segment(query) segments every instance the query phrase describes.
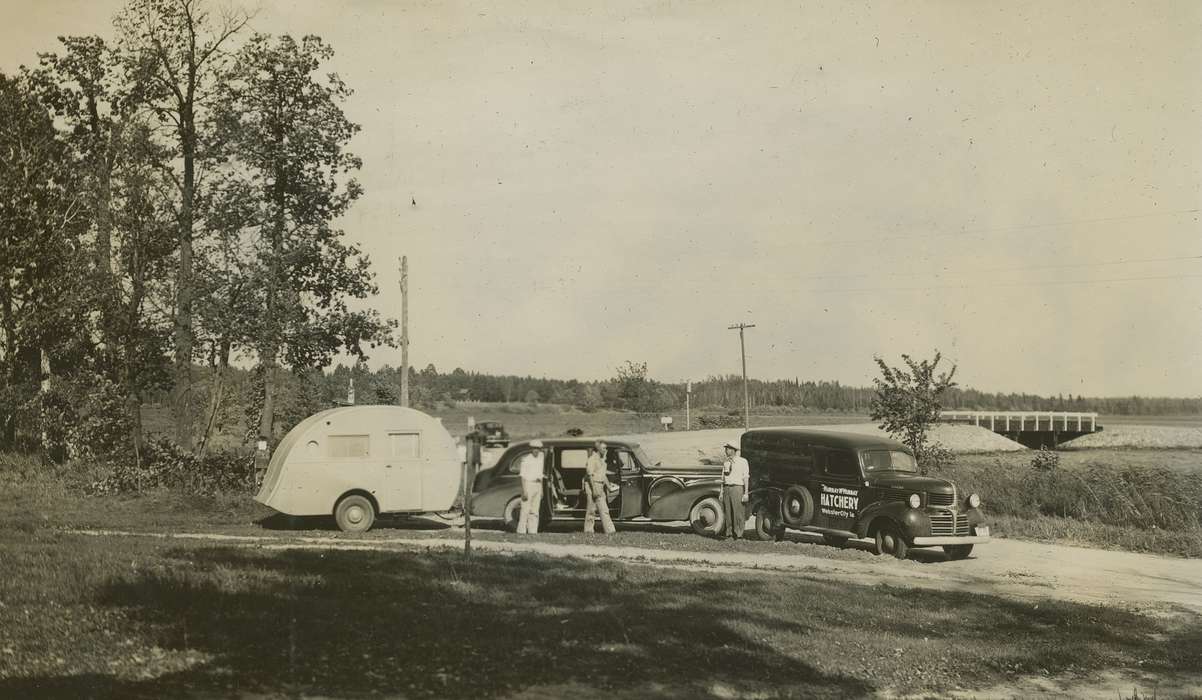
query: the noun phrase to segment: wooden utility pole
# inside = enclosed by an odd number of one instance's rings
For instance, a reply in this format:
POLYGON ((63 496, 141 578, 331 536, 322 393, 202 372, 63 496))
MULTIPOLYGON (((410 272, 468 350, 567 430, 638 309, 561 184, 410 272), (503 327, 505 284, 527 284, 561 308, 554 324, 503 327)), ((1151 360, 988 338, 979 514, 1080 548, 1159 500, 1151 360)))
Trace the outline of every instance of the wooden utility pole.
POLYGON ((739 329, 742 364, 744 403, 745 429, 750 430, 749 413, 749 398, 744 336, 744 330, 748 328, 754 328, 755 324, 748 324, 741 323, 728 327, 729 330, 739 329))
POLYGON ((469 432, 465 437, 465 447, 463 469, 463 484, 462 505, 464 520, 464 556, 471 556, 472 524, 471 518, 472 492, 475 473, 481 463, 481 455, 483 436, 476 428, 474 418, 469 416, 468 421, 469 432))
POLYGON ((686 430, 691 430, 691 415, 690 411, 691 397, 691 381, 686 383, 686 430))
POLYGON ((409 366, 408 351, 409 347, 408 326, 408 289, 407 256, 402 256, 400 260, 400 289, 402 309, 401 328, 401 341, 402 359, 400 389, 400 406, 409 407, 409 366))

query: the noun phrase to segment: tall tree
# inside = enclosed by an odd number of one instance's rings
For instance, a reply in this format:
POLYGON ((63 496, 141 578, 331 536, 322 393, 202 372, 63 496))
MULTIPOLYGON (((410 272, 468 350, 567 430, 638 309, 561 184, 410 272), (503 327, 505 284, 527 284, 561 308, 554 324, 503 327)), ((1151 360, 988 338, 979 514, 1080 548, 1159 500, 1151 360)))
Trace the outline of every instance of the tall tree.
POLYGON ((11 78, 0 72, 0 335, 0 360, 6 413, 0 431, 3 442, 11 446, 15 437, 16 408, 43 387, 41 382, 51 369, 51 355, 76 343, 81 323, 80 238, 86 219, 76 180, 76 169, 71 153, 55 129, 50 115, 27 78, 11 78))
POLYGON ((299 42, 289 36, 275 38, 261 34, 253 36, 238 54, 237 69, 227 83, 221 110, 222 130, 232 136, 235 152, 258 199, 255 219, 257 283, 245 292, 258 297, 251 341, 264 375, 259 434, 273 439, 276 374, 282 363, 294 369, 326 366, 340 349, 363 359, 366 347, 390 341, 389 328, 374 311, 352 311, 346 302, 351 299, 363 299, 377 292, 368 259, 332 225, 362 193, 353 175, 362 163, 346 147, 359 127, 347 119, 340 106, 352 92, 335 73, 319 74, 319 70, 334 52, 316 36, 306 36, 299 42))
POLYGON ((216 135, 208 111, 217 89, 226 79, 230 64, 229 45, 232 37, 244 27, 249 19, 246 13, 226 8, 214 14, 211 4, 201 0, 131 0, 116 20, 129 70, 146 78, 146 103, 169 134, 173 150, 170 172, 177 196, 176 225, 178 263, 175 278, 173 326, 174 363, 172 397, 176 441, 187 448, 192 445, 191 368, 193 357, 193 311, 195 292, 193 249, 197 220, 202 217, 196 206, 203 179, 203 165, 216 135))

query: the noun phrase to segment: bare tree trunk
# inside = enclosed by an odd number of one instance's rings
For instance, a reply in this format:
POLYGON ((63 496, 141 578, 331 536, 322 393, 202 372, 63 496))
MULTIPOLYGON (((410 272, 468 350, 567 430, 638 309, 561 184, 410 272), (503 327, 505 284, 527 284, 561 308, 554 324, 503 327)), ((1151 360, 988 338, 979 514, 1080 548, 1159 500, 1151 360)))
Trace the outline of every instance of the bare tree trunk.
POLYGON ((172 394, 176 441, 183 448, 190 449, 192 445, 192 430, 189 402, 191 390, 191 366, 193 345, 192 330, 193 286, 193 228, 195 185, 195 128, 191 100, 182 104, 180 109, 181 124, 180 128, 184 167, 184 175, 178 232, 179 264, 176 279, 176 304, 174 324, 174 384, 172 394))
POLYGON ((230 348, 230 342, 227 338, 223 338, 219 349, 212 389, 210 393, 210 403, 206 425, 200 444, 197 450, 198 454, 205 454, 212 436, 216 418, 221 408, 224 396, 225 381, 228 373, 230 348))

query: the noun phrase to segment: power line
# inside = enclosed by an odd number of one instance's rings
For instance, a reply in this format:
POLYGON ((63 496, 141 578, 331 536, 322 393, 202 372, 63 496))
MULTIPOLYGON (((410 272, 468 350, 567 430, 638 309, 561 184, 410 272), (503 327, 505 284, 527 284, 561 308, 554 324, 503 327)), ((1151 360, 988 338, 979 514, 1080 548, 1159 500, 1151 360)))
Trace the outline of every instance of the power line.
MULTIPOLYGON (((1023 271, 1049 269, 1060 269, 1109 266, 1133 264, 1202 260, 1202 255, 1191 255, 1154 258, 1131 259, 1091 262, 990 268, 973 269, 952 273, 956 275, 972 275, 985 273, 1023 271)), ((829 275, 789 276, 790 279, 798 280, 817 279, 831 279, 873 277, 914 277, 943 276, 943 272, 882 272, 878 273, 850 273, 829 275)))
POLYGON ((934 233, 924 233, 908 235, 852 239, 831 238, 815 241, 814 245, 835 245, 873 243, 930 238, 963 237, 973 237, 990 233, 1033 230, 1087 224, 1134 220, 1156 217, 1198 213, 1202 210, 1194 208, 1180 210, 1098 218, 1068 220, 1053 222, 957 230, 952 232, 934 233))
POLYGON ((905 287, 893 287, 826 289, 805 290, 814 294, 829 293, 892 292, 913 291, 932 291, 952 289, 981 289, 1027 287, 1085 285, 1161 280, 1192 279, 1202 279, 1202 273, 1193 275, 1173 275, 1080 280, 1058 280, 1042 282, 1028 282, 944 285, 905 287))

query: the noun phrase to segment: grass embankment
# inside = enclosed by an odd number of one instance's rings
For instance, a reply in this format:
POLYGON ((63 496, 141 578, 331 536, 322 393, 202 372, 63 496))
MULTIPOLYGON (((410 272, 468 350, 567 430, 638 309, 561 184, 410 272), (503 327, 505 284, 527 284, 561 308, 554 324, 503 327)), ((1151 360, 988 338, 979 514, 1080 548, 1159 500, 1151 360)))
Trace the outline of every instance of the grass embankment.
POLYGON ((788 697, 859 696, 883 691, 943 695, 956 688, 982 689, 1031 677, 1058 679, 1070 692, 1102 671, 1165 677, 1202 666, 1202 629, 1191 620, 1157 620, 1115 609, 1044 600, 1036 605, 992 596, 829 583, 797 576, 712 574, 607 562, 479 555, 468 561, 456 554, 275 551, 130 538, 96 540, 43 530, 32 533, 0 532, 0 697, 104 697, 257 694, 348 696, 382 693, 412 697, 499 697, 522 691, 543 697, 788 697))
POLYGON ((982 496, 989 519, 999 534, 1012 537, 1195 557, 1202 556, 1202 450, 1083 450, 1055 453, 1058 464, 1042 469, 1032 465, 1039 453, 963 456, 938 475, 954 480, 965 493, 975 491, 982 496))

